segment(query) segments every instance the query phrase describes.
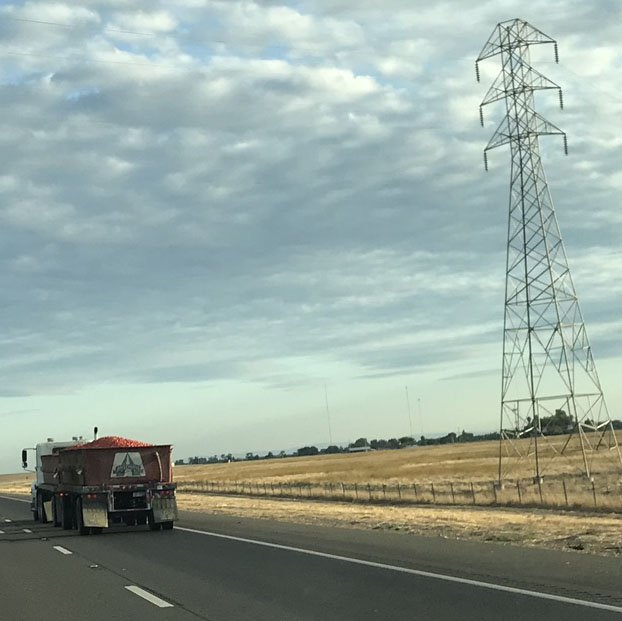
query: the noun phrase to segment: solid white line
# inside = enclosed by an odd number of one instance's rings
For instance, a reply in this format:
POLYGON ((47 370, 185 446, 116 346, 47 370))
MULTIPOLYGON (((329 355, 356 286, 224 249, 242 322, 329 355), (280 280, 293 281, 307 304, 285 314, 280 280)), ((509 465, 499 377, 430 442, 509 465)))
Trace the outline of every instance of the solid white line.
POLYGON ((171 603, 167 602, 137 586, 126 586, 125 589, 161 608, 175 607, 171 603))
POLYGON ((0 499, 11 500, 19 502, 28 503, 30 504, 31 500, 13 497, 12 497, 0 495, 0 499))
POLYGON ((13 521, 10 519, 4 519, 4 522, 6 523, 10 523, 13 521))
POLYGON ((29 533, 30 535, 33 531, 29 529, 25 528, 23 529, 22 529, 24 533, 29 533))
POLYGON ((293 552, 355 564, 445 581, 505 592, 591 608, 605 610, 622 614, 622 607, 604 604, 546 593, 501 585, 420 570, 337 555, 301 548, 206 531, 175 526, 176 530, 261 546, 293 552))
POLYGON ((69 550, 61 546, 53 546, 53 550, 54 549, 61 553, 65 555, 72 555, 73 553, 69 550))

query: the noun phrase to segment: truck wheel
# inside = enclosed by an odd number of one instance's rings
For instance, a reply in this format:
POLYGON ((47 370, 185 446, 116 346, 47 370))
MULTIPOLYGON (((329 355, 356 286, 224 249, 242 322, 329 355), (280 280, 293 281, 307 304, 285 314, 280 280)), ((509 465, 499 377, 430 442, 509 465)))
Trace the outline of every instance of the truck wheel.
POLYGON ((62 499, 55 494, 52 498, 52 521, 54 527, 60 527, 62 523, 62 510, 60 506, 62 499))
POLYGON ((42 523, 47 523, 47 517, 45 511, 43 494, 38 491, 36 499, 36 513, 38 516, 38 520, 42 523))
POLYGON ((149 529, 152 531, 156 531, 160 530, 161 526, 161 523, 156 523, 154 519, 153 512, 150 512, 148 516, 148 521, 149 529))
POLYGON ((166 521, 161 524, 162 530, 172 530, 174 526, 174 522, 172 521, 166 521))
POLYGON ((69 497, 65 496, 61 500, 62 507, 61 508, 61 523, 63 530, 73 530, 73 518, 72 505, 70 501, 69 497))
POLYGON ((91 530, 89 527, 84 526, 83 520, 82 507, 82 503, 79 498, 76 502, 76 506, 75 511, 77 528, 79 535, 89 535, 91 530))

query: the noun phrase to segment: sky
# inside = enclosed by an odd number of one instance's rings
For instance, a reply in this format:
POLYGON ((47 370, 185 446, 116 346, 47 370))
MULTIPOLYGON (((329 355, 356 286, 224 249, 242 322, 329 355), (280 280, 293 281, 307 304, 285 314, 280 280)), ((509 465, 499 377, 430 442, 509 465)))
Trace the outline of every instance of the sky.
POLYGON ((621 246, 622 144, 618 126, 622 107, 622 4, 616 0, 472 0, 382 0, 223 0, 127 0, 48 2, 1 3, 0 9, 0 473, 18 470, 20 449, 42 440, 100 433, 174 444, 176 457, 284 449, 378 437, 498 428, 509 169, 508 149, 492 151, 486 174, 481 153, 502 115, 502 105, 487 107, 485 129, 479 126, 478 106, 500 66, 494 59, 481 64, 482 84, 475 81, 474 61, 497 22, 520 16, 559 42, 560 65, 547 45, 532 54, 533 66, 563 87, 565 110, 560 112, 555 92, 537 97, 538 110, 568 134, 569 156, 565 157, 558 136, 540 140, 544 163, 611 416, 622 418, 621 246))

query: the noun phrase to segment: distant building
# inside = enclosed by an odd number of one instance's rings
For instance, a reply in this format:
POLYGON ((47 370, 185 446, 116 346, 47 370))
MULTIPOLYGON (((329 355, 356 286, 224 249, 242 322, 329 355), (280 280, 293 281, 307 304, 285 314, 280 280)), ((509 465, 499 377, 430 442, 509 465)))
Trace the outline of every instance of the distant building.
POLYGON ((368 446, 361 446, 359 447, 351 447, 347 448, 348 452, 370 452, 376 450, 368 446))

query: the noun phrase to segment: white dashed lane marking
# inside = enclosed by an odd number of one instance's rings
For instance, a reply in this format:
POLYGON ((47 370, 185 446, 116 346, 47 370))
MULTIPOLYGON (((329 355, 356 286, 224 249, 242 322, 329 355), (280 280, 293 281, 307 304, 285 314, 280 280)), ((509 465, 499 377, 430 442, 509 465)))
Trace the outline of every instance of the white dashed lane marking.
POLYGON ((26 533, 31 534, 33 531, 29 529, 25 528, 24 527, 23 532, 26 533))
POLYGON ((137 586, 126 586, 125 589, 146 600, 158 607, 165 608, 174 607, 173 604, 169 603, 137 586))
POLYGON ((62 554, 67 555, 69 555, 74 554, 71 551, 61 546, 53 546, 53 550, 54 549, 62 554))

